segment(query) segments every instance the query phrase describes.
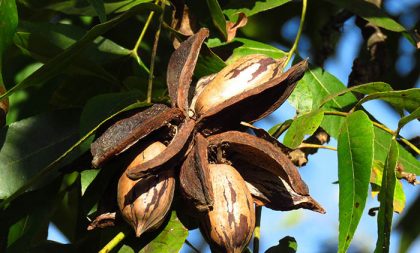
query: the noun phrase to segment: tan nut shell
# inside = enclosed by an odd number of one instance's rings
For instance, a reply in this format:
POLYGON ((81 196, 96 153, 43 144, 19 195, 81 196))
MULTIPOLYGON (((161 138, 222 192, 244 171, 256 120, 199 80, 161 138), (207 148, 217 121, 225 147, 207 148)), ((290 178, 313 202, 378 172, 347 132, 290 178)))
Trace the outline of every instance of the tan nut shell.
MULTIPOLYGON (((170 170, 164 170, 157 175, 152 177, 139 179, 134 181, 128 178, 125 171, 119 180, 117 198, 119 207, 123 217, 135 230, 137 238, 146 231, 157 229, 162 223, 171 206, 175 187, 174 170, 170 170)), ((127 170, 136 165, 148 161, 166 149, 165 145, 159 142, 155 142, 149 146, 134 159, 127 169, 127 170)))
POLYGON ((210 164, 209 168, 214 197, 214 201, 213 210, 208 212, 201 220, 200 227, 204 235, 209 242, 213 251, 231 253, 240 253, 248 244, 252 236, 255 226, 255 211, 253 201, 250 193, 247 188, 245 182, 236 169, 229 165, 223 164, 210 164))
POLYGON ((240 94, 268 81, 281 73, 283 62, 282 58, 278 61, 260 54, 253 54, 240 58, 237 61, 221 70, 204 88, 197 96, 194 107, 196 115, 203 115, 207 110, 220 104, 232 97, 240 94))

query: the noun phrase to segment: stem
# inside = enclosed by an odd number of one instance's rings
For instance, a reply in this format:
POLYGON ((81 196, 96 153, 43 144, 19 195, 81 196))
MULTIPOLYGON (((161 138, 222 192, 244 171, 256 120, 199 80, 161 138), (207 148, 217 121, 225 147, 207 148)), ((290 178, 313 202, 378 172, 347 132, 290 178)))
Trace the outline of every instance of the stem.
POLYGON ((196 248, 187 240, 185 240, 185 244, 187 244, 194 252, 199 253, 201 252, 196 248))
POLYGON ((284 64, 286 67, 295 51, 297 49, 298 43, 300 39, 301 33, 303 29, 304 22, 306 14, 307 0, 303 0, 303 3, 301 16, 299 28, 293 45, 291 49, 288 54, 288 56, 285 63, 284 64))
POLYGON ((338 150, 334 147, 330 146, 326 146, 317 144, 305 143, 301 143, 298 148, 300 149, 304 148, 308 148, 325 149, 336 151, 338 150))
POLYGON ((257 206, 255 211, 256 211, 255 215, 256 219, 256 223, 254 232, 253 249, 253 253, 258 253, 259 249, 260 233, 260 228, 261 214, 262 208, 261 206, 257 206))
MULTIPOLYGON (((139 36, 133 49, 132 48, 132 53, 136 56, 138 57, 138 49, 145 34, 148 28, 155 13, 154 11, 151 11, 142 30, 139 36)), ((156 5, 158 2, 158 0, 156 0, 155 3, 156 5)))
POLYGON ((109 252, 114 248, 125 238, 125 234, 123 232, 119 232, 116 236, 103 247, 99 252, 100 253, 105 253, 109 252))
POLYGON ((149 77, 148 81, 147 98, 147 103, 151 103, 152 98, 152 94, 154 71, 155 60, 157 51, 157 48, 159 40, 162 24, 164 13, 165 4, 165 0, 162 0, 161 5, 162 11, 161 15, 159 19, 159 26, 157 31, 156 32, 153 45, 151 58, 150 69, 149 77))
MULTIPOLYGON (((394 136, 398 135, 399 139, 413 150, 418 154, 420 155, 420 149, 416 147, 416 146, 406 139, 392 130, 387 127, 386 126, 374 121, 372 121, 374 126, 394 136)), ((332 115, 343 116, 345 117, 349 115, 350 113, 335 111, 324 111, 324 115, 332 115)))

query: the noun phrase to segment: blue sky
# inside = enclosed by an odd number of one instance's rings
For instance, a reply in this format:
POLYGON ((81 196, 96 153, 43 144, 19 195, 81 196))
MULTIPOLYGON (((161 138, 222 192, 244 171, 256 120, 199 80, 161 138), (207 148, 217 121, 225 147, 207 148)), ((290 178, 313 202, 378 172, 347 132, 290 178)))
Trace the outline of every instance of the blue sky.
MULTIPOLYGON (((299 210, 288 212, 276 212, 263 208, 261 227, 261 243, 260 252, 264 252, 268 248, 278 244, 278 240, 286 236, 293 236, 298 242, 298 252, 322 252, 321 243, 329 242, 336 245, 338 232, 338 185, 332 183, 337 181, 337 157, 335 151, 325 150, 319 150, 317 154, 310 156, 309 163, 304 167, 300 169, 303 179, 307 182, 312 196, 320 202, 328 212, 324 215, 304 210, 299 210)), ((326 61, 325 69, 346 84, 353 60, 357 54, 362 41, 360 31, 354 26, 354 18, 344 24, 342 40, 338 44, 337 54, 326 61)), ((376 240, 376 217, 364 215, 356 232, 353 243, 366 252, 373 252, 376 240)), ((391 129, 396 129, 399 117, 396 113, 390 110, 381 101, 373 101, 366 103, 365 108, 391 129)), ((256 123, 260 127, 269 129, 274 122, 281 122, 294 116, 296 111, 286 102, 280 109, 273 113, 269 120, 263 120, 256 123)), ((406 72, 413 60, 411 54, 414 49, 409 43, 403 40, 399 50, 405 54, 395 63, 395 68, 402 73, 406 72)), ((398 14, 420 1, 400 0, 386 2, 386 9, 393 14, 398 14)), ((420 135, 420 123, 416 121, 405 126, 401 132, 403 136, 408 138, 420 135)), ((410 185, 404 184, 404 188, 407 198, 407 206, 411 203, 420 190, 410 185)), ((190 231, 189 241, 196 246, 201 245, 202 239, 198 230, 190 231)), ((64 242, 68 241, 51 225, 49 233, 49 239, 64 242)), ((397 252, 399 237, 398 233, 393 233, 391 240, 391 252, 397 252)), ((298 19, 288 24, 283 32, 297 31, 298 19)), ((305 57, 308 46, 304 37, 301 42, 299 52, 305 57)), ((416 17, 404 17, 399 21, 408 26, 416 17)), ((417 241, 410 250, 411 253, 420 252, 420 240, 417 241)), ((365 213, 369 207, 378 206, 378 202, 369 197, 365 213)), ((192 252, 188 246, 184 246, 181 252, 192 252)), ((333 140, 327 145, 336 146, 336 142, 333 140)), ((394 221, 398 221, 399 215, 394 215, 394 221)), ((420 88, 420 78, 416 86, 420 88)))

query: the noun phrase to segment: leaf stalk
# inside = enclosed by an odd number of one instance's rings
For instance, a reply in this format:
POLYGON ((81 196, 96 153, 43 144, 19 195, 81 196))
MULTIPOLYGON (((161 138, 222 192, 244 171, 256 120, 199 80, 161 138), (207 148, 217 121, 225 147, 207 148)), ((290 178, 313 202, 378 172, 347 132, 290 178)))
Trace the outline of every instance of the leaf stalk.
POLYGON ((303 3, 301 16, 300 23, 296 37, 293 45, 289 52, 286 60, 284 64, 284 66, 287 66, 292 56, 296 50, 298 46, 298 45, 301 35, 302 32, 305 19, 307 6, 307 0, 302 0, 303 3))

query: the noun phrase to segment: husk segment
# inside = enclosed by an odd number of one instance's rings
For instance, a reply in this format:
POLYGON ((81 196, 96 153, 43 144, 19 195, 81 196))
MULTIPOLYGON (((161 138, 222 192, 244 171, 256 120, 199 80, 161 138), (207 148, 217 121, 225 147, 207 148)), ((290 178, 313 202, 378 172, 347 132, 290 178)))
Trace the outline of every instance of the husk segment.
POLYGON ((208 211, 212 209, 214 200, 212 187, 209 176, 208 151, 207 152, 208 142, 201 134, 196 134, 195 141, 194 150, 191 151, 184 162, 181 168, 179 177, 180 179, 180 186, 183 196, 187 201, 191 209, 199 213, 208 211))
POLYGON ((173 108, 178 107, 183 111, 185 115, 188 115, 188 96, 193 73, 195 67, 202 43, 203 43, 204 39, 208 37, 209 31, 203 27, 195 34, 182 43, 178 49, 171 55, 168 65, 167 76, 167 82, 169 94, 173 108))
POLYGON ((248 188, 252 195, 256 204, 275 210, 286 211, 302 208, 311 210, 325 214, 325 210, 309 195, 302 195, 294 191, 285 180, 264 169, 239 159, 233 158, 233 165, 245 180, 248 188))
POLYGON ((93 167, 98 167, 110 158, 124 151, 152 132, 163 127, 169 123, 173 123, 178 124, 184 117, 181 111, 175 108, 173 109, 169 108, 165 105, 161 104, 154 104, 154 105, 128 118, 118 121, 109 128, 97 139, 91 144, 91 152, 93 156, 92 163, 93 167))
POLYGON ((169 168, 175 166, 183 156, 188 154, 187 151, 189 148, 193 134, 192 135, 195 125, 195 120, 188 120, 181 125, 170 144, 168 145, 166 149, 154 158, 146 162, 133 167, 127 170, 127 175, 130 179, 135 180, 155 174, 161 169, 169 168))
POLYGON ((225 151, 228 155, 234 155, 238 156, 245 161, 251 164, 257 165, 262 168, 281 178, 290 185, 292 189, 301 195, 308 195, 308 188, 301 178, 296 168, 288 158, 278 147, 267 141, 249 134, 236 131, 229 131, 208 137, 209 145, 219 146, 224 145, 226 146, 225 151))

